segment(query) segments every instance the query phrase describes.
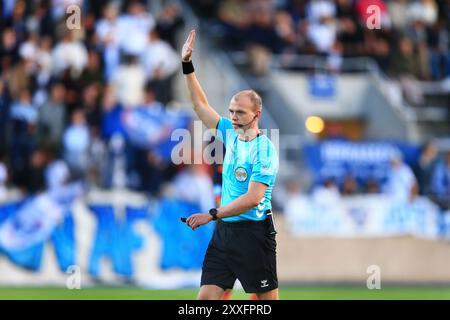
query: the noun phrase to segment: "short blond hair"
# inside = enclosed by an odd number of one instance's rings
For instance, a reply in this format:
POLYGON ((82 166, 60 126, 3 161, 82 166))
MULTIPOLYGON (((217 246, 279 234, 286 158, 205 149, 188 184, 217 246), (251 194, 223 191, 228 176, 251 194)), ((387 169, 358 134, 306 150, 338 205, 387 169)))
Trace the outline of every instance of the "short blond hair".
POLYGON ((262 111, 262 100, 260 96, 256 91, 252 90, 244 90, 237 93, 232 97, 232 101, 236 101, 237 100, 241 97, 245 96, 249 98, 253 106, 255 111, 262 111))

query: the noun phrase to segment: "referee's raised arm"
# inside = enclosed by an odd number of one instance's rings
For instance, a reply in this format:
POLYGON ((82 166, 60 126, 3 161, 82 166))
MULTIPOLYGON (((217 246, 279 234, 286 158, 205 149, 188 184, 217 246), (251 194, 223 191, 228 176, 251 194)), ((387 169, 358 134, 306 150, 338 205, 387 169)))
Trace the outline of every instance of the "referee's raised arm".
POLYGON ((199 118, 208 129, 215 129, 220 117, 218 113, 209 105, 206 95, 201 86, 195 74, 192 62, 192 56, 195 43, 196 31, 192 29, 182 49, 182 62, 183 72, 185 76, 187 87, 189 91, 191 101, 192 101, 194 110, 199 118))

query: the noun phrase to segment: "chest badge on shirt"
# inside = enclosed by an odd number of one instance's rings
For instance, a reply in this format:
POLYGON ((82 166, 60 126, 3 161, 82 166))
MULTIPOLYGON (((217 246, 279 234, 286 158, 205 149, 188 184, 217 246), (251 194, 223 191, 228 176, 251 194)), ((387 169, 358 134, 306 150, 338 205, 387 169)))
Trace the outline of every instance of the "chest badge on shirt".
POLYGON ((240 182, 245 182, 247 180, 248 176, 247 170, 246 169, 242 167, 237 167, 234 172, 236 180, 238 180, 240 182))

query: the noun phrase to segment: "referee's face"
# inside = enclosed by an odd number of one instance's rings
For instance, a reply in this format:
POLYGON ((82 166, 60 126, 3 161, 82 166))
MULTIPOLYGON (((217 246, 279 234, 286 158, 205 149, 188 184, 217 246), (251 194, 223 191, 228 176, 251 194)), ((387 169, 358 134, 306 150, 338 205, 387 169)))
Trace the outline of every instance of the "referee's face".
POLYGON ((244 95, 240 97, 232 100, 229 107, 230 118, 232 122, 233 127, 235 130, 244 129, 248 129, 256 118, 258 114, 254 109, 250 99, 244 95))

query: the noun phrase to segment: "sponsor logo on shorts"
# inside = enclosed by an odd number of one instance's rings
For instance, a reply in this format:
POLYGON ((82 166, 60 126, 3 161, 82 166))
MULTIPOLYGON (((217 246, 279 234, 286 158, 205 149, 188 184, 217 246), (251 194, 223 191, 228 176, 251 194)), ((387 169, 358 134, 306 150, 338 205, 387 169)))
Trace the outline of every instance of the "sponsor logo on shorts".
POLYGON ((261 280, 261 288, 268 287, 269 286, 268 281, 269 280, 261 280))

